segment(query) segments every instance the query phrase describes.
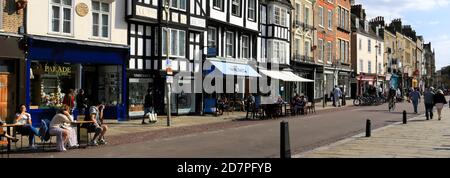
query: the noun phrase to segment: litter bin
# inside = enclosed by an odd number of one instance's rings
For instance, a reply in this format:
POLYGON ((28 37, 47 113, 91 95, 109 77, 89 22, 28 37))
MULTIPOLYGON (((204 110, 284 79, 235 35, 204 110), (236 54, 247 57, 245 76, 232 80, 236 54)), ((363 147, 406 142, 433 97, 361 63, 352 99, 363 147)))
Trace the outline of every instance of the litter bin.
POLYGON ((342 97, 342 106, 346 106, 346 96, 345 93, 342 97))

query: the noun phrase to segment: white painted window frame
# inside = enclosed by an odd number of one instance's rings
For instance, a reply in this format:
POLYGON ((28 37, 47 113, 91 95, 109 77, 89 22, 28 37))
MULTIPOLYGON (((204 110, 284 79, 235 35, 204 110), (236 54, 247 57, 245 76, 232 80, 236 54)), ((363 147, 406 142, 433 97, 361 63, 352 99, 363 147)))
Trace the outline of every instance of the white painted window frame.
POLYGON ((91 2, 91 6, 93 2, 98 2, 100 6, 100 10, 95 10, 92 8, 91 16, 91 20, 92 24, 91 33, 92 38, 96 39, 109 40, 111 39, 111 27, 112 7, 112 3, 96 0, 92 0, 91 2), (108 17, 108 33, 107 37, 103 37, 103 22, 102 17, 103 15, 107 15, 108 17), (98 30, 99 36, 94 36, 93 28, 94 24, 94 13, 100 14, 98 15, 99 19, 98 30), (101 8, 102 4, 108 4, 109 8, 109 12, 103 12, 101 8))
MULTIPOLYGON (((187 7, 188 9, 187 5, 187 1, 189 0, 185 0, 185 9, 181 9, 180 6, 180 0, 177 0, 178 3, 177 4, 178 7, 176 7, 172 6, 172 0, 169 0, 169 5, 170 9, 173 9, 181 11, 186 11, 187 7)), ((166 4, 165 3, 166 0, 161 1, 163 2, 163 3, 164 8, 166 4)))
POLYGON ((257 14, 256 16, 256 11, 258 4, 257 5, 256 0, 248 0, 248 9, 247 7, 248 13, 247 11, 248 15, 247 15, 249 20, 254 21, 256 20, 257 14), (251 3, 254 7, 252 9, 250 5, 251 3), (253 18, 250 17, 250 15, 253 15, 253 18), (252 13, 251 14, 251 9, 254 12, 252 13), (252 1, 254 2, 251 2, 252 1))
POLYGON ((213 0, 213 4, 212 2, 213 6, 213 9, 219 10, 223 10, 223 6, 224 2, 223 1, 225 0, 213 0), (218 4, 219 6, 214 5, 214 1, 220 2, 218 4))
MULTIPOLYGON (((187 35, 186 31, 177 29, 173 29, 169 28, 169 30, 165 29, 167 28, 162 28, 162 33, 166 33, 166 36, 167 35, 171 35, 169 37, 169 50, 170 54, 169 57, 176 57, 185 58, 186 54, 186 33, 187 35), (173 54, 172 52, 172 48, 174 44, 172 42, 172 31, 175 31, 178 43, 176 44, 177 50, 177 54, 173 54), (184 43, 181 43, 180 36, 181 32, 184 33, 184 43), (180 50, 182 45, 183 47, 184 45, 184 50, 180 50), (169 34, 167 34, 167 32, 169 32, 169 34)), ((162 56, 167 56, 166 51, 167 53, 167 49, 162 50, 162 56)), ((162 44, 164 44, 164 42, 167 38, 162 35, 163 39, 161 40, 163 41, 162 44)), ((162 47, 161 49, 163 49, 162 47)), ((165 48, 165 45, 164 46, 165 48)))
POLYGON ((286 24, 287 13, 287 9, 277 6, 274 6, 273 11, 274 17, 273 15, 274 19, 274 24, 279 25, 285 27, 286 27, 287 23, 286 24), (278 10, 279 14, 279 16, 276 15, 278 10), (277 21, 278 19, 278 23, 277 21))
POLYGON ((234 41, 235 41, 234 37, 234 33, 230 31, 226 31, 225 34, 225 56, 228 57, 233 57, 234 55, 234 41), (231 36, 231 44, 228 43, 228 41, 230 38, 231 36), (229 44, 231 46, 230 48, 231 50, 228 49, 229 44), (231 55, 228 55, 229 52, 231 52, 231 55), (230 37, 229 35, 230 33, 230 37))
POLYGON ((48 15, 49 21, 49 34, 56 35, 69 36, 73 36, 74 30, 74 25, 75 27, 74 20, 74 0, 71 0, 71 5, 63 5, 63 0, 61 0, 61 3, 57 4, 58 3, 53 3, 52 0, 50 0, 49 3, 49 12, 48 10, 49 17, 48 15), (60 15, 59 24, 59 31, 53 31, 53 25, 52 27, 53 21, 53 14, 52 12, 53 8, 51 7, 56 6, 60 8, 59 10, 60 15), (64 30, 64 9, 70 9, 71 14, 70 29, 70 33, 65 33, 64 30))
POLYGON ((323 28, 324 26, 324 8, 321 6, 319 6, 319 26, 323 28))
POLYGON ((250 37, 246 35, 242 35, 242 49, 241 47, 242 54, 242 58, 245 59, 251 59, 250 44, 250 37), (247 43, 244 42, 244 38, 246 38, 247 39, 247 43), (248 56, 245 55, 247 54, 248 56))
POLYGON ((232 16, 238 17, 242 16, 242 1, 240 0, 236 0, 236 2, 238 2, 237 8, 238 10, 238 14, 233 14, 233 6, 237 6, 233 4, 233 1, 235 0, 231 0, 231 2, 230 11, 229 11, 232 16))
POLYGON ((215 48, 219 47, 216 45, 218 44, 217 41, 218 43, 217 38, 217 28, 213 27, 208 27, 208 29, 207 33, 208 33, 207 37, 209 37, 209 30, 213 30, 214 31, 214 35, 212 35, 212 36, 214 40, 209 40, 211 39, 207 38, 207 43, 208 47, 212 47, 213 46, 209 46, 209 42, 212 41, 214 42, 214 48, 215 48))

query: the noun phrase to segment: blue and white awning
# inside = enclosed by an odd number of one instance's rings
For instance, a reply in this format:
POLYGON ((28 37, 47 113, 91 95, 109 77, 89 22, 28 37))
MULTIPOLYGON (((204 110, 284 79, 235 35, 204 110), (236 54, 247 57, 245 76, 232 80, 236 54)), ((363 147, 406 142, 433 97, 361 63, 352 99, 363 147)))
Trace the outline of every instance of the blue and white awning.
POLYGON ((290 71, 277 71, 260 69, 260 72, 265 75, 273 79, 276 79, 289 82, 315 82, 312 80, 303 78, 295 74, 290 71))
POLYGON ((212 61, 210 59, 211 65, 212 63, 215 67, 217 69, 225 75, 237 76, 256 77, 261 77, 261 75, 254 69, 249 65, 245 64, 229 63, 228 62, 212 61))

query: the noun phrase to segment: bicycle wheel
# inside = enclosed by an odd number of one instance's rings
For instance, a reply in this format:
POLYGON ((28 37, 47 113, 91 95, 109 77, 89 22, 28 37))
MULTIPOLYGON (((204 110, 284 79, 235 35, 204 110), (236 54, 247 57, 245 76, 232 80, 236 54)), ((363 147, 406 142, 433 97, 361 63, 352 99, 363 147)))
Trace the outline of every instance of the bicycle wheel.
POLYGON ((357 98, 356 100, 355 98, 353 102, 354 106, 360 106, 361 104, 361 99, 357 98))

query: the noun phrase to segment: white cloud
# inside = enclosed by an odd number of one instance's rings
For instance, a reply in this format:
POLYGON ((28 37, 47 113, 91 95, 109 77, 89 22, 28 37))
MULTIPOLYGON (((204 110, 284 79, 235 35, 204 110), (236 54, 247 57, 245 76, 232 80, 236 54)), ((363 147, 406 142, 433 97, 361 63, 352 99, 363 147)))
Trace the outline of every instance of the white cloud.
POLYGON ((378 1, 370 0, 357 0, 356 3, 362 4, 367 10, 366 12, 369 18, 372 18, 378 16, 384 16, 387 20, 391 20, 395 18, 401 18, 403 17, 402 13, 406 12, 421 11, 429 11, 449 6, 450 4, 450 0, 392 0, 384 0, 378 1))
POLYGON ((449 66, 450 64, 450 42, 449 40, 441 40, 443 41, 432 42, 432 47, 435 48, 436 56, 436 69, 438 70, 442 68, 442 67, 449 66))

